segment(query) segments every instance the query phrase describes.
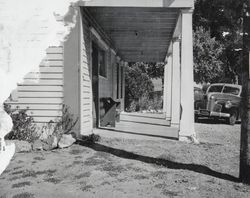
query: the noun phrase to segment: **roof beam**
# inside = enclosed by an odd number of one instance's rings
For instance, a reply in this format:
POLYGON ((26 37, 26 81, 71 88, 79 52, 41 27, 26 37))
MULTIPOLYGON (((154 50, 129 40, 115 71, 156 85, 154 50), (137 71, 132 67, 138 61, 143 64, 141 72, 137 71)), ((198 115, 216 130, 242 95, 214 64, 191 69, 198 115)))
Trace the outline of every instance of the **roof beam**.
POLYGON ((157 7, 176 8, 193 8, 194 6, 194 0, 149 0, 118 0, 120 1, 114 0, 86 0, 78 2, 78 5, 83 6, 92 6, 111 7, 157 7))

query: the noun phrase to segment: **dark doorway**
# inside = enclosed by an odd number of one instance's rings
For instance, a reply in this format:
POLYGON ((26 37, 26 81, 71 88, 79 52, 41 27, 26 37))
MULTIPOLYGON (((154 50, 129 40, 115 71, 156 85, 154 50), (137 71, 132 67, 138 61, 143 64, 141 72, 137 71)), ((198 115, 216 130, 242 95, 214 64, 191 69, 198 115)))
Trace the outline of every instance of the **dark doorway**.
POLYGON ((92 42, 92 82, 93 100, 93 127, 96 128, 99 126, 99 72, 98 55, 98 47, 96 43, 94 42, 92 42))

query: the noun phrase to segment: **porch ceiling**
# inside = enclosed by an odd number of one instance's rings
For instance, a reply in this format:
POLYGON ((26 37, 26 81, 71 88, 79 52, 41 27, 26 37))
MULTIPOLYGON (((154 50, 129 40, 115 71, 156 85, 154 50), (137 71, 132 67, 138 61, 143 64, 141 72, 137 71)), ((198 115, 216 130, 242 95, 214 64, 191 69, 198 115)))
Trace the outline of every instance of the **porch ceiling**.
POLYGON ((148 62, 157 62, 164 61, 167 51, 169 45, 175 28, 179 13, 178 9, 174 8, 139 8, 117 7, 88 7, 87 9, 89 13, 96 21, 102 28, 112 41, 116 49, 119 56, 124 60, 128 62, 137 62, 141 61, 148 62))

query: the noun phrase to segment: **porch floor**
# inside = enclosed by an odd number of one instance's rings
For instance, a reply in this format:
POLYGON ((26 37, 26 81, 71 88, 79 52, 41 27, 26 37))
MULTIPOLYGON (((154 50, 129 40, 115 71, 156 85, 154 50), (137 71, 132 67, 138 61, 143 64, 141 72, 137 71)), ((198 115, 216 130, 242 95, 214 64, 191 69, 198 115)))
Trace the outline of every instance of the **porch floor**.
POLYGON ((121 137, 131 139, 146 139, 159 138, 178 139, 178 128, 172 127, 170 127, 170 121, 165 119, 165 118, 164 114, 141 113, 126 113, 122 112, 120 118, 120 122, 116 122, 116 127, 105 127, 99 128, 94 130, 94 133, 106 137, 121 137))

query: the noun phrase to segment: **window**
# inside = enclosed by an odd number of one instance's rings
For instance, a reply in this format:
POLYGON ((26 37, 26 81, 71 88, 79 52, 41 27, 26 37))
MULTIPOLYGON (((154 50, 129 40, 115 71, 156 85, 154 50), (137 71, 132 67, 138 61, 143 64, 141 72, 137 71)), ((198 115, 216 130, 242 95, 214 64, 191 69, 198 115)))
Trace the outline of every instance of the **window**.
POLYGON ((225 86, 223 92, 224 93, 230 93, 228 94, 238 95, 240 91, 240 89, 235 87, 233 87, 225 86))
POLYGON ((106 54, 104 50, 100 49, 99 50, 99 75, 105 77, 107 77, 107 73, 106 60, 106 54))
POLYGON ((220 93, 222 91, 223 85, 213 85, 215 86, 211 86, 208 91, 209 92, 216 92, 220 93))

